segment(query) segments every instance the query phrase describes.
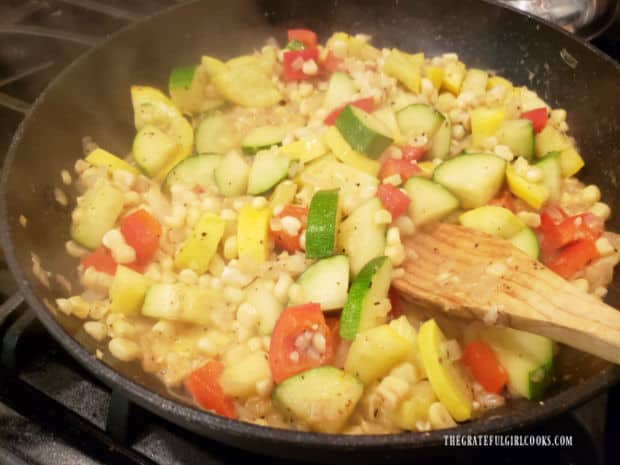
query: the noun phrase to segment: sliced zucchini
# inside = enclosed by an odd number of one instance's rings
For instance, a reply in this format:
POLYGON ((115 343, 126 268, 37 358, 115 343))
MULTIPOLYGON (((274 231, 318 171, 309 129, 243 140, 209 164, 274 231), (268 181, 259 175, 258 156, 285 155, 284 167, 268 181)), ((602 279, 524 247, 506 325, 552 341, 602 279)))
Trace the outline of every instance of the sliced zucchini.
POLYGON ((459 216, 459 221, 463 226, 478 231, 508 239, 514 236, 526 227, 522 220, 509 210, 503 207, 491 205, 486 205, 467 211, 459 216))
POLYGON ((416 94, 420 92, 422 69, 424 62, 424 53, 419 53, 414 55, 403 52, 397 49, 392 49, 386 58, 383 69, 386 74, 395 78, 411 91, 416 94))
POLYGON ((549 124, 547 124, 535 137, 535 152, 537 157, 541 157, 551 152, 562 151, 571 146, 566 136, 549 124))
POLYGON ((146 86, 131 86, 131 93, 132 104, 134 111, 134 122, 137 130, 148 125, 154 125, 174 139, 177 145, 177 149, 175 154, 164 168, 160 170, 155 179, 159 181, 163 180, 171 168, 191 153, 194 140, 192 127, 170 99, 157 89, 146 86))
POLYGON ((525 87, 520 87, 521 107, 521 112, 528 112, 528 111, 540 108, 546 108, 549 112, 550 110, 549 106, 534 92, 530 90, 525 87))
POLYGON ((444 162, 435 169, 433 176, 433 180, 444 186, 459 198, 462 208, 475 208, 486 204, 497 194, 503 182, 506 168, 506 161, 494 155, 488 154, 463 154, 450 159, 444 162))
POLYGON ((370 384, 374 381, 385 375, 396 365, 403 362, 406 358, 410 348, 409 342, 397 333, 393 328, 386 324, 381 325, 359 332, 355 337, 347 354, 344 370, 355 376, 366 385, 370 384))
POLYGON ((445 71, 442 83, 442 88, 455 95, 459 93, 466 73, 466 69, 465 64, 459 61, 448 63, 445 67, 445 71))
POLYGON ((514 246, 518 248, 524 252, 532 258, 537 259, 539 258, 540 250, 539 242, 537 237, 534 231, 530 227, 525 227, 525 228, 513 236, 509 240, 514 246))
POLYGON ((173 158, 177 149, 177 145, 173 138, 168 135, 155 126, 151 125, 146 125, 139 130, 134 139, 132 149, 132 156, 137 165, 150 177, 154 176, 162 170, 173 158))
POLYGON ((353 149, 366 155, 374 159, 378 158, 392 142, 391 131, 380 121, 370 114, 359 108, 347 104, 341 112, 337 119, 335 124, 343 137, 353 149))
POLYGON ((298 187, 296 183, 290 180, 285 180, 277 185, 270 197, 269 201, 272 211, 279 207, 284 207, 285 205, 293 203, 295 196, 298 187))
POLYGON ((441 114, 443 121, 433 137, 432 140, 431 146, 428 152, 428 158, 433 159, 444 159, 449 155, 451 146, 452 132, 450 119, 441 114))
POLYGON ((513 120, 505 121, 500 128, 498 135, 498 140, 500 144, 508 146, 513 154, 517 157, 521 156, 530 161, 534 154, 534 129, 531 121, 526 119, 513 120))
POLYGON ((177 252, 175 258, 175 266, 179 269, 190 268, 200 275, 207 271, 212 258, 215 254, 219 243, 223 235, 225 226, 225 221, 219 216, 212 213, 205 213, 198 221, 194 227, 190 235, 177 252))
POLYGON ((203 109, 204 89, 208 82, 208 75, 205 70, 198 66, 191 66, 187 67, 179 67, 172 70, 169 78, 168 87, 169 93, 172 101, 181 112, 192 114, 199 113, 203 109))
POLYGON ((569 147, 561 151, 560 164, 561 166, 562 176, 566 178, 574 175, 581 170, 585 164, 584 160, 574 147, 569 147))
POLYGON ((415 225, 419 226, 434 221, 439 221, 454 211, 459 207, 459 199, 444 187, 437 183, 422 177, 417 176, 411 178, 406 182, 404 187, 411 200, 409 207, 409 214, 415 225))
POLYGON ((397 121, 395 112, 389 107, 385 107, 374 111, 373 116, 383 123, 387 127, 390 129, 394 142, 398 144, 405 144, 405 139, 401 132, 397 121))
POLYGON ((422 361, 427 375, 435 393, 453 418, 458 421, 465 421, 471 417, 472 409, 472 394, 467 382, 454 363, 445 354, 445 337, 433 318, 423 323, 418 332, 418 344, 422 361))
POLYGON ((325 97, 324 105, 328 110, 339 106, 351 101, 352 97, 359 91, 355 83, 351 77, 345 73, 336 71, 331 75, 325 97))
POLYGON ((191 188, 199 186, 206 191, 215 186, 214 172, 222 160, 222 156, 217 154, 201 154, 188 157, 183 160, 170 170, 164 181, 164 187, 169 190, 171 186, 176 184, 191 188))
POLYGON ((283 309, 283 304, 274 296, 273 288, 268 285, 273 281, 257 279, 248 286, 246 293, 245 301, 253 306, 257 310, 258 316, 258 331, 261 336, 267 336, 271 334, 276 323, 283 309))
POLYGON ((257 386, 259 382, 270 378, 271 374, 267 355, 264 351, 259 350, 249 354, 232 364, 226 365, 218 380, 224 394, 234 397, 241 398, 247 398, 257 394, 257 386))
POLYGON ((88 163, 94 166, 105 166, 109 171, 123 170, 137 175, 141 173, 136 167, 128 163, 121 158, 101 148, 97 148, 90 153, 85 159, 88 163))
POLYGON ((238 146, 238 142, 234 133, 229 123, 223 115, 218 113, 214 114, 208 114, 197 124, 195 132, 195 145, 197 153, 224 153, 238 146))
POLYGON ((132 315, 139 314, 141 310, 147 290, 152 284, 151 280, 140 273, 133 270, 122 265, 118 265, 117 269, 109 289, 110 303, 110 313, 121 313, 127 315, 132 315))
POLYGON ((410 396, 401 402, 396 411, 394 421, 402 429, 414 431, 418 430, 420 423, 428 420, 428 413, 431 405, 438 400, 429 381, 424 380, 418 382, 412 386, 410 396))
POLYGON ((357 378, 336 368, 329 366, 324 366, 305 371, 289 378, 275 388, 273 395, 273 404, 286 415, 290 415, 297 420, 305 422, 312 430, 325 433, 335 433, 340 431, 355 408, 363 393, 363 385, 357 378))
POLYGON ((293 142, 282 147, 281 151, 287 155, 288 155, 291 160, 296 160, 303 164, 309 163, 327 153, 327 148, 320 137, 310 137, 293 142))
POLYGON ((288 172, 291 162, 288 156, 279 151, 272 150, 270 151, 262 151, 257 153, 250 168, 247 193, 251 195, 258 195, 268 191, 288 176, 288 172))
POLYGON ((386 299, 391 280, 392 266, 390 260, 384 256, 373 258, 368 262, 353 281, 340 318, 339 332, 343 339, 352 340, 357 333, 373 328, 382 324, 386 321, 387 312, 381 302, 386 299))
POLYGON ((94 249, 100 246, 104 234, 114 227, 124 205, 124 195, 120 190, 114 187, 109 183, 104 181, 100 181, 93 187, 87 190, 81 198, 79 205, 76 208, 77 214, 72 215, 73 219, 70 233, 73 240, 90 249, 94 249))
POLYGON ((445 73, 443 68, 438 66, 424 66, 424 70, 426 78, 430 80, 436 90, 439 90, 445 73))
POLYGON ((323 160, 319 160, 307 166, 301 173, 300 178, 302 184, 310 186, 317 189, 330 189, 339 188, 343 199, 342 206, 343 214, 349 214, 367 200, 374 197, 379 180, 376 177, 346 164, 328 158, 323 160))
POLYGON ((538 210, 546 202, 550 195, 548 187, 544 184, 530 182, 518 174, 512 164, 508 164, 506 168, 506 178, 509 189, 514 195, 524 201, 532 207, 538 210))
POLYGON ((277 126, 264 126, 251 129, 247 135, 243 139, 241 145, 245 154, 254 154, 261 150, 268 149, 273 146, 280 146, 286 134, 286 132, 284 128, 277 126))
POLYGON ((306 257, 314 259, 328 257, 333 255, 336 247, 336 237, 341 215, 339 189, 332 190, 324 190, 316 192, 312 198, 309 208, 306 232, 306 245, 305 249, 306 257))
POLYGON ((319 303, 323 311, 343 308, 346 301, 349 282, 349 261, 347 257, 343 255, 337 255, 332 257, 322 259, 316 262, 306 269, 302 275, 298 278, 297 282, 301 287, 303 291, 300 299, 291 301, 292 304, 301 304, 307 302, 312 302, 319 303))
POLYGON ((338 253, 342 252, 349 257, 351 273, 356 276, 368 262, 372 259, 383 255, 385 250, 387 225, 383 224, 377 224, 374 220, 375 214, 384 208, 378 198, 371 198, 356 209, 341 223, 338 233, 338 253))
POLYGON ((466 92, 470 92, 476 94, 481 94, 485 93, 489 77, 488 72, 480 69, 471 68, 466 72, 460 91, 461 93, 466 92))
POLYGON ((472 138, 472 143, 474 147, 484 147, 484 143, 485 139, 496 135, 505 119, 505 110, 503 107, 493 108, 480 107, 470 111, 470 115, 472 138))
POLYGON ((243 206, 239 213, 237 224, 237 240, 238 256, 241 258, 248 257, 259 263, 264 262, 267 258, 269 250, 269 224, 271 216, 271 211, 268 207, 257 209, 248 204, 243 206))
POLYGON ((552 379, 554 348, 553 342, 547 338, 526 332, 513 329, 493 326, 479 328, 481 338, 491 346, 497 356, 500 363, 508 373, 508 389, 513 394, 520 395, 529 399, 537 399, 541 398, 552 379))
POLYGON ((156 283, 149 287, 145 297, 141 312, 143 316, 174 321, 178 321, 207 326, 212 325, 211 312, 212 306, 221 299, 216 290, 208 288, 202 288, 178 283, 174 284, 166 283, 156 283))
POLYGON ((396 118, 401 132, 407 138, 411 138, 423 135, 427 136, 430 141, 445 120, 442 114, 438 112, 428 105, 415 103, 400 110, 396 113, 396 118))
POLYGON ((378 160, 373 160, 363 155, 356 151, 350 146, 336 127, 330 126, 324 135, 325 142, 335 156, 341 161, 348 165, 365 172, 376 177, 379 172, 381 165, 378 160))
POLYGON ((244 194, 247 189, 250 167, 246 162, 245 158, 235 151, 229 151, 216 166, 214 170, 214 179, 220 193, 225 196, 239 196, 244 194))
POLYGON ((544 183, 547 187, 549 191, 549 200, 556 202, 560 200, 561 193, 562 179, 561 156, 561 152, 552 152, 547 154, 535 163, 535 166, 542 170, 544 183))
POLYGON ((239 105, 250 107, 269 107, 275 105, 282 99, 282 95, 277 86, 272 80, 272 66, 259 56, 246 56, 229 61, 222 70, 212 77, 212 81, 218 91, 228 100, 239 105))

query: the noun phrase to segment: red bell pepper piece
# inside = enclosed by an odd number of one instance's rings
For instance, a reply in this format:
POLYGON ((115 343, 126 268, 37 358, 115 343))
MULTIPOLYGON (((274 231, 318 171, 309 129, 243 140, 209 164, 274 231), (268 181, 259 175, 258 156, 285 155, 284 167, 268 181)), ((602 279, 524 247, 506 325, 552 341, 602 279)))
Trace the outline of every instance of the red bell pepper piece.
POLYGON ((331 329, 327 324, 319 303, 310 303, 287 308, 280 315, 272 333, 269 352, 269 363, 274 382, 279 383, 289 377, 312 368, 328 364, 332 361, 334 350, 334 346, 331 329), (318 332, 325 338, 326 344, 325 350, 318 358, 304 352, 299 352, 295 345, 296 338, 305 331, 318 332), (296 356, 290 356, 295 352, 296 356))
POLYGON ((103 246, 101 246, 82 258, 81 263, 84 269, 91 267, 98 271, 112 275, 116 273, 117 264, 114 259, 110 250, 103 246))
POLYGON ((288 42, 296 40, 303 43, 307 49, 313 49, 317 47, 317 37, 316 33, 310 30, 306 29, 289 29, 287 34, 288 38, 288 42))
POLYGON ((285 251, 292 252, 302 250, 300 240, 301 235, 306 227, 308 212, 308 208, 306 207, 290 205, 286 205, 278 215, 275 215, 276 218, 283 218, 287 216, 291 216, 298 219, 302 225, 297 234, 293 235, 289 234, 286 230, 282 229, 276 230, 270 229, 271 234, 274 239, 275 246, 285 251))
POLYGON ((593 260, 600 256, 594 240, 590 239, 579 239, 560 250, 558 254, 554 256, 545 263, 550 269, 566 279, 570 279, 574 276, 576 272, 584 268, 593 260))
POLYGON ((377 196, 381 201, 385 209, 389 211, 393 220, 394 220, 407 211, 411 200, 409 197, 398 188, 391 184, 380 184, 377 189, 377 196))
MULTIPOLYGON (((81 263, 84 269, 91 267, 98 271, 113 275, 115 274, 118 265, 115 261, 110 250, 103 245, 81 259, 81 263)), ((140 273, 143 271, 143 264, 142 264, 135 261, 131 263, 123 263, 122 265, 132 269, 140 273)))
POLYGON ((380 167, 379 178, 382 180, 393 175, 398 174, 400 175, 402 182, 413 176, 420 174, 422 170, 415 162, 411 162, 405 159, 387 158, 380 167))
POLYGON ((137 263, 143 265, 149 262, 159 247, 159 241, 162 234, 162 229, 158 220, 152 215, 144 209, 140 209, 133 212, 121 219, 120 228, 122 234, 127 244, 135 250, 137 263))
POLYGON ((211 360, 205 365, 191 373, 185 380, 184 384, 187 391, 191 394, 198 405, 207 410, 212 411, 219 415, 234 419, 237 416, 232 399, 224 393, 219 383, 219 378, 223 370, 223 365, 220 361, 211 360))
POLYGON ((463 362, 469 367, 474 377, 483 387, 487 392, 496 393, 500 392, 508 380, 508 375, 497 359, 492 349, 485 343, 479 340, 474 340, 467 344, 464 349, 462 357, 463 362))
POLYGON ((374 100, 372 97, 368 97, 351 102, 346 105, 340 106, 331 111, 325 119, 324 122, 327 125, 333 125, 344 108, 349 105, 359 108, 369 113, 373 111, 374 107, 374 100))
POLYGON ((322 69, 327 72, 332 73, 338 70, 343 62, 343 59, 336 57, 330 49, 321 64, 322 69))
POLYGON ((547 108, 543 107, 522 113, 520 118, 531 120, 533 127, 535 133, 539 133, 546 125, 548 120, 548 112, 547 108))
POLYGON ((296 51, 285 51, 283 57, 283 74, 282 76, 285 81, 291 81, 308 80, 313 76, 308 75, 303 72, 303 64, 307 61, 314 60, 318 67, 318 50, 314 48, 312 49, 307 49, 296 51))
POLYGON ((570 243, 580 239, 589 239, 594 241, 599 238, 602 233, 602 226, 597 218, 592 213, 585 213, 565 218, 556 223, 548 212, 541 213, 541 223, 539 230, 542 235, 543 246, 547 249, 559 249, 570 243))
POLYGON ((413 161, 418 161, 423 158, 427 151, 424 147, 416 147, 408 145, 401 147, 402 159, 412 162, 413 161))

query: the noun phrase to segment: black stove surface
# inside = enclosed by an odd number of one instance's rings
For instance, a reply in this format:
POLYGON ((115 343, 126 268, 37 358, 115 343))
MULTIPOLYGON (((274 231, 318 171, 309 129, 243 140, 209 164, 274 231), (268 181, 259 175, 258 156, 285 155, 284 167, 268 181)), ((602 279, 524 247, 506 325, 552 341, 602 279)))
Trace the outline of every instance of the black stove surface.
MULTIPOLYGON (((0 265, 0 316, 0 465, 47 464, 145 464, 217 464, 268 463, 276 465, 292 462, 254 455, 192 434, 129 403, 94 379, 73 361, 47 334, 19 298, 11 298, 16 287, 5 265, 0 265)), ((54 76, 81 54, 119 28, 181 0, 0 0, 0 154, 5 152, 16 129, 33 102, 54 76)), ((567 435, 572 438, 572 446, 519 448, 463 447, 443 448, 437 463, 472 463, 516 464, 546 462, 556 464, 620 464, 620 422, 617 418, 620 407, 620 388, 614 388, 606 395, 600 396, 577 410, 515 433, 545 435, 567 435)), ((620 61, 620 20, 592 43, 615 59, 620 61)), ((270 454, 270 445, 265 444, 265 453, 270 454)))

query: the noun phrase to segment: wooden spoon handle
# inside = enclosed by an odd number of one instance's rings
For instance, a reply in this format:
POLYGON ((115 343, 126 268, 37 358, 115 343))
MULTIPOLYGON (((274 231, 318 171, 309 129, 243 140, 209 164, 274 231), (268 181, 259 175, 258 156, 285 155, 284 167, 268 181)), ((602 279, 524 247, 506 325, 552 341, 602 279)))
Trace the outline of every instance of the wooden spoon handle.
POLYGON ((424 307, 438 308, 451 315, 462 318, 483 320, 488 323, 515 328, 542 335, 615 363, 620 364, 620 312, 572 285, 506 241, 499 238, 451 224, 439 224, 421 231, 403 240, 408 255, 403 265, 405 275, 394 279, 393 285, 406 299, 424 307))

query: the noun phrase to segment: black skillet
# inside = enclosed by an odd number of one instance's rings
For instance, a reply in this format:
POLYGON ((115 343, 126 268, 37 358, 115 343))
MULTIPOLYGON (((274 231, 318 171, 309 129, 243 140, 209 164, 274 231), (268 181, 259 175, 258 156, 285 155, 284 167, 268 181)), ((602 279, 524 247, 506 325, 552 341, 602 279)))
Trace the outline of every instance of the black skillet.
MULTIPOLYGON (((620 177, 620 67, 596 50, 560 30, 505 9, 474 0, 350 1, 229 0, 193 2, 167 11, 121 32, 76 61, 41 95, 16 134, 3 168, 1 204, 1 239, 7 261, 26 300, 52 335, 83 365, 97 377, 143 407, 186 428, 237 447, 268 454, 328 462, 341 461, 343 453, 359 462, 407 457, 420 457, 442 443, 444 432, 374 436, 319 435, 259 427, 214 416, 171 398, 156 381, 143 374, 137 366, 116 363, 105 355, 103 364, 93 356, 96 346, 80 330, 80 324, 47 308, 63 291, 52 281, 52 290, 45 288, 32 274, 31 252, 36 253, 47 270, 67 274, 76 285, 75 262, 64 253, 64 243, 68 238, 69 212, 53 200, 53 187, 61 186, 59 172, 71 168, 75 159, 81 155, 81 137, 88 135, 113 152, 127 153, 134 132, 128 86, 132 84, 150 84, 164 88, 170 68, 198 62, 202 53, 227 58, 250 51, 272 36, 283 40, 287 27, 307 27, 316 30, 323 40, 336 30, 371 33, 377 46, 394 46, 411 51, 423 51, 429 56, 454 50, 470 66, 493 69, 518 84, 532 86, 550 105, 568 110, 568 122, 588 163, 582 175, 586 182, 596 182, 614 211, 619 208, 618 184, 620 177), (29 219, 25 228, 18 223, 21 214, 29 219)), ((459 426, 453 433, 476 434, 511 430, 557 414, 589 399, 620 379, 620 370, 592 357, 564 350, 557 365, 558 382, 543 403, 517 402, 482 419, 459 426)), ((615 279, 607 299, 610 304, 620 307, 620 278, 615 279)), ((613 216, 608 228, 620 231, 620 215, 613 216)))

